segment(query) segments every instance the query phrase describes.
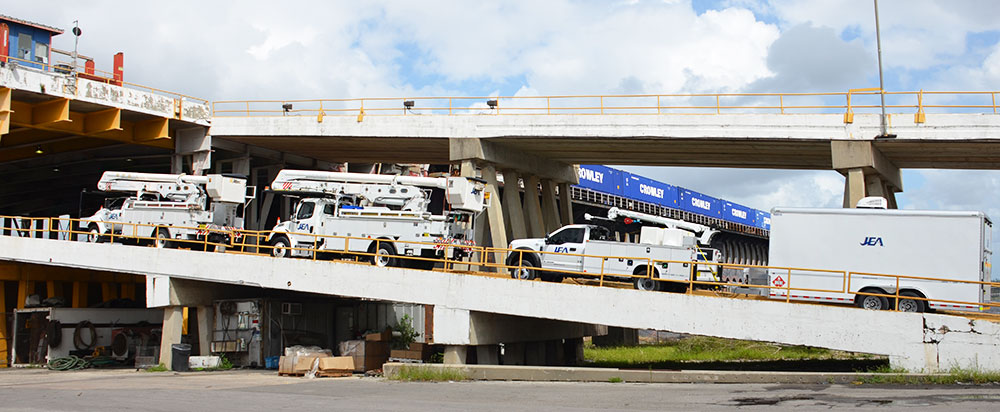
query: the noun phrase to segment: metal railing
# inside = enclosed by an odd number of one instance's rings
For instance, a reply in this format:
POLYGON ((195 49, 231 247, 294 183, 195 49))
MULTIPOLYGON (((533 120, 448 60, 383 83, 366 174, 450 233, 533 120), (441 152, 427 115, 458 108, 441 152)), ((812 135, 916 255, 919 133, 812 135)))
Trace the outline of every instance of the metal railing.
MULTIPOLYGON (((428 270, 467 274, 517 278, 527 268, 535 273, 530 280, 545 278, 544 273, 554 278, 573 277, 595 286, 622 286, 635 283, 637 279, 655 280, 659 290, 671 290, 690 294, 699 291, 724 291, 740 288, 763 291, 762 295, 788 302, 796 302, 794 292, 828 293, 849 296, 874 296, 887 299, 891 310, 899 310, 900 301, 910 300, 922 302, 926 305, 943 303, 979 308, 1000 307, 1000 303, 985 301, 962 301, 933 297, 904 295, 906 281, 974 285, 978 287, 1000 287, 1000 283, 919 276, 857 272, 840 270, 720 263, 704 261, 666 260, 639 257, 536 251, 425 241, 415 241, 365 237, 310 234, 294 234, 312 239, 311 246, 305 247, 288 244, 284 249, 304 252, 310 260, 325 260, 330 257, 350 263, 362 263, 415 268, 417 262, 424 262, 428 270), (784 276, 782 284, 755 284, 727 281, 718 276, 726 269, 759 269, 784 276), (547 256, 559 256, 601 260, 600 268, 584 266, 578 270, 545 268, 524 264, 532 254, 540 260, 547 256), (441 252, 434 257, 383 253, 385 243, 412 246, 429 246, 441 252), (838 288, 792 287, 792 278, 812 273, 828 276, 828 282, 839 284, 838 288), (884 278, 892 292, 865 291, 851 285, 858 276, 884 278), (688 272, 684 279, 658 278, 658 270, 669 265, 686 265, 688 272), (645 268, 631 273, 613 272, 604 262, 620 259, 633 260, 632 268, 645 268), (701 280, 699 266, 711 268, 712 280, 701 280), (343 241, 343 248, 324 248, 318 246, 332 240, 343 241)), ((287 233, 268 231, 211 229, 205 226, 185 227, 117 222, 102 222, 116 229, 95 237, 89 228, 94 220, 72 218, 0 216, 0 235, 63 240, 137 244, 167 247, 250 255, 272 255, 277 247, 270 240, 287 233), (162 227, 178 233, 183 230, 198 231, 199 235, 193 238, 158 238, 157 233, 162 227), (122 232, 138 233, 124 236, 122 232)))
MULTIPOLYGON (((210 101, 206 99, 191 96, 135 83, 115 79, 114 73, 97 69, 93 69, 93 74, 87 73, 85 67, 80 65, 74 66, 69 62, 46 63, 6 56, 2 58, 7 62, 19 62, 28 67, 40 68, 40 70, 59 74, 72 75, 78 84, 80 78, 75 74, 80 74, 89 75, 85 78, 90 81, 94 81, 143 91, 176 99, 183 99, 202 104, 208 105, 210 101)), ((74 88, 79 92, 79 87, 74 88)))
MULTIPOLYGON (((881 106, 877 98, 883 93, 876 89, 854 89, 844 92, 806 93, 702 93, 680 94, 513 96, 471 96, 266 100, 222 100, 212 102, 212 112, 215 117, 232 116, 248 117, 259 116, 314 116, 320 119, 326 115, 363 116, 438 115, 628 115, 777 113, 782 114, 815 113, 844 114, 846 122, 853 121, 852 115, 856 112, 877 113, 881 106)), ((883 92, 888 100, 886 108, 895 112, 921 115, 929 111, 987 113, 998 114, 997 95, 1000 91, 921 91, 883 92)))

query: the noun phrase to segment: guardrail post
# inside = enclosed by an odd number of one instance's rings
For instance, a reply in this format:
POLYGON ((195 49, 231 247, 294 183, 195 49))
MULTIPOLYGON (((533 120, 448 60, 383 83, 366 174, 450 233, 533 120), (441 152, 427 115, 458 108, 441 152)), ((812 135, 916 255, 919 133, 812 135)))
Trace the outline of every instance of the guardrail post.
POLYGON ((786 280, 786 286, 785 284, 786 290, 786 303, 790 302, 790 283, 791 271, 790 267, 787 271, 786 280))
POLYGON ((917 97, 918 99, 917 112, 914 117, 914 123, 925 123, 926 119, 922 103, 923 91, 922 88, 918 93, 917 97))
POLYGON ((854 116, 851 105, 851 101, 852 95, 851 91, 848 91, 846 95, 846 111, 844 117, 844 123, 849 123, 847 124, 853 123, 854 116))
POLYGON ((779 101, 780 113, 782 114, 786 113, 784 111, 783 98, 783 94, 779 94, 779 101))
POLYGON ((896 278, 895 299, 895 311, 899 311, 900 286, 900 278, 897 274, 896 278))
POLYGON ((717 114, 721 114, 721 108, 720 99, 720 95, 716 94, 718 95, 715 96, 716 98, 717 114))

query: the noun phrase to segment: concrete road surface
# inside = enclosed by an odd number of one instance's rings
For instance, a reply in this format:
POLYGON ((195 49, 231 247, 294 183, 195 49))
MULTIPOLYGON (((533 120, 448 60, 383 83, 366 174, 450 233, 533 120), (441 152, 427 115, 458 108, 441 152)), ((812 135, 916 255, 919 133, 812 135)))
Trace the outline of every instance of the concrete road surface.
POLYGON ((18 370, 0 370, 0 411, 101 411, 118 410, 187 412, 200 411, 239 411, 256 412, 324 410, 457 411, 480 411, 677 410, 766 409, 770 410, 815 409, 1000 410, 1000 386, 901 386, 833 385, 701 384, 562 383, 534 382, 467 382, 411 383, 390 381, 377 378, 322 378, 313 380, 279 376, 269 371, 195 372, 181 374, 138 372, 128 370, 56 372, 38 369, 18 370))

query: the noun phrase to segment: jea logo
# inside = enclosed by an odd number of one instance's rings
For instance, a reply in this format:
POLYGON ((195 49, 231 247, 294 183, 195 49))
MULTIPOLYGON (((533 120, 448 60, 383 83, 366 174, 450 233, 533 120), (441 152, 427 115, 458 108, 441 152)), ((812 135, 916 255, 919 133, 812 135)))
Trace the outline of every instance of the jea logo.
POLYGON ((579 174, 579 178, 597 183, 603 183, 603 173, 590 169, 580 168, 578 174, 579 174))
POLYGON ((884 247, 883 241, 881 237, 873 237, 869 236, 864 239, 860 244, 862 246, 877 246, 884 247))

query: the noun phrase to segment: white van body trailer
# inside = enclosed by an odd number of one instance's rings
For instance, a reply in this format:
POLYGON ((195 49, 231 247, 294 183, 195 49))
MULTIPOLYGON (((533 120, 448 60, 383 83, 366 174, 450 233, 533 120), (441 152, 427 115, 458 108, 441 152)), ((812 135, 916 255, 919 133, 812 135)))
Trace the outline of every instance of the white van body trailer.
MULTIPOLYGON (((897 287, 896 277, 853 274, 849 272, 911 276, 966 281, 988 282, 991 277, 991 220, 981 212, 890 210, 868 209, 824 209, 776 208, 772 211, 769 263, 772 267, 793 268, 790 272, 786 269, 769 269, 770 298, 830 302, 853 304, 872 309, 895 308, 894 299, 857 295, 859 291, 895 295, 897 287), (820 269, 838 272, 809 271, 805 269, 820 269), (814 290, 833 290, 839 292, 823 292, 814 290)), ((979 305, 954 301, 985 303, 990 301, 989 285, 900 278, 899 283, 900 296, 918 296, 930 299, 929 308, 972 311, 987 309, 979 305)), ((924 300, 900 298, 898 310, 919 311, 928 309, 924 300)))

